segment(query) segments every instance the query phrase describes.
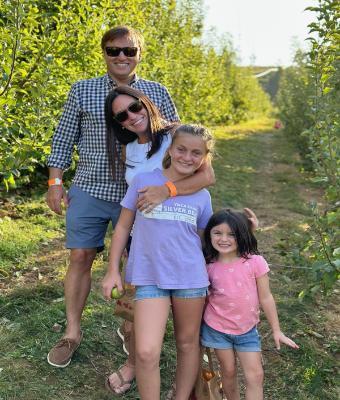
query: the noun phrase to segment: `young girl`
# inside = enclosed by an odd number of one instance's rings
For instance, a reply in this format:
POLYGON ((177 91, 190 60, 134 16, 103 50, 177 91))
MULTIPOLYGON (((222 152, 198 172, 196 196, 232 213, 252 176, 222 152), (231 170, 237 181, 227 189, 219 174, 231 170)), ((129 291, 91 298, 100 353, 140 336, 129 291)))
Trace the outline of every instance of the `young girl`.
POLYGON ((275 303, 269 287, 268 266, 264 258, 260 256, 257 247, 257 242, 252 232, 251 226, 245 214, 227 209, 215 213, 208 222, 204 234, 206 259, 208 263, 207 267, 210 283, 209 293, 201 330, 201 342, 203 346, 214 348, 221 367, 223 388, 228 400, 239 400, 240 396, 237 382, 235 350, 238 356, 244 373, 246 384, 246 400, 263 400, 263 370, 261 360, 260 338, 257 329, 257 325, 259 321, 259 306, 260 304, 271 326, 276 347, 280 349, 281 342, 297 350, 298 346, 281 332, 275 303))
POLYGON ((177 351, 176 392, 176 400, 188 400, 196 377, 199 358, 199 327, 209 281, 202 252, 200 236, 212 213, 211 200, 208 191, 204 189, 190 195, 170 197, 150 212, 136 210, 139 189, 148 186, 160 185, 192 176, 211 154, 213 143, 211 134, 204 127, 188 125, 181 125, 174 131, 171 144, 163 161, 163 170, 157 169, 152 172, 139 174, 133 179, 122 202, 123 208, 112 239, 108 270, 102 283, 104 296, 110 298, 111 289, 115 286, 121 291, 122 283, 119 271, 119 261, 129 236, 134 221, 135 221, 130 252, 126 272, 126 281, 136 286, 136 297, 134 323, 136 342, 136 378, 141 399, 160 400, 160 382, 159 359, 170 306, 172 304, 177 351))

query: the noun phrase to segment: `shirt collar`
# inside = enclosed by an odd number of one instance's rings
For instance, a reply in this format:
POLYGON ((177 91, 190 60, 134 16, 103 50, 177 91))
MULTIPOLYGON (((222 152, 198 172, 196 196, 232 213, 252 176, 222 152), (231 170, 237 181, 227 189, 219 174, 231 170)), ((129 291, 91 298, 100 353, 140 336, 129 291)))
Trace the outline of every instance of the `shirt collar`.
MULTIPOLYGON (((113 80, 111 76, 107 73, 105 76, 106 81, 110 88, 111 89, 113 89, 119 85, 113 80)), ((140 78, 136 75, 138 74, 134 74, 133 78, 129 84, 129 86, 131 86, 136 83, 139 79, 140 78)))

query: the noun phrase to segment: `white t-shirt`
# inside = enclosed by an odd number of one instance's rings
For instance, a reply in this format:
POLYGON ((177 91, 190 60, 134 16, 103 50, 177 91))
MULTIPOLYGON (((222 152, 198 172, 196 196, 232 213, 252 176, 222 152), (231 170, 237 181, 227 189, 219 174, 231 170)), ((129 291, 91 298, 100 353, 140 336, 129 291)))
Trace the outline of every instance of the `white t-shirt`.
POLYGON ((162 169, 162 161, 164 157, 166 151, 171 143, 171 136, 169 132, 168 134, 164 135, 162 141, 161 146, 157 152, 152 155, 148 160, 147 158, 147 154, 150 149, 152 142, 142 144, 138 143, 138 138, 133 142, 127 144, 126 149, 126 167, 125 178, 128 185, 130 185, 133 178, 138 174, 146 172, 150 172, 157 168, 162 169))

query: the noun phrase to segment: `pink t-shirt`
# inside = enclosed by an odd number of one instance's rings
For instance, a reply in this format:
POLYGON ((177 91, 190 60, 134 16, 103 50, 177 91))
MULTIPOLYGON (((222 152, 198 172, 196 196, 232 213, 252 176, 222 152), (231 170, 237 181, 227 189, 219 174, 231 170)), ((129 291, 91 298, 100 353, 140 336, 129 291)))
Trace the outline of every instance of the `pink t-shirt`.
POLYGON ((239 335, 247 332, 255 326, 259 321, 259 303, 256 279, 266 274, 269 270, 268 264, 262 256, 258 255, 251 255, 249 259, 240 258, 230 263, 226 264, 218 262, 211 263, 207 267, 209 278, 211 284, 204 316, 204 320, 207 325, 220 332, 239 335))

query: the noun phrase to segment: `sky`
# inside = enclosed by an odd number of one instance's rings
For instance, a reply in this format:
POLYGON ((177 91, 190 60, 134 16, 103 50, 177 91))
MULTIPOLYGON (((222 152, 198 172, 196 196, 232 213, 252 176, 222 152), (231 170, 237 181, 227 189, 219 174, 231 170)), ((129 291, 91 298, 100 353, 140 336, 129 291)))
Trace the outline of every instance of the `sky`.
POLYGON ((305 40, 308 35, 308 24, 315 20, 315 13, 308 11, 303 11, 307 6, 316 6, 317 0, 204 0, 205 22, 205 31, 214 26, 218 34, 227 33, 231 35, 233 46, 236 50, 239 64, 244 65, 275 66, 281 65, 286 66, 291 64, 297 43, 302 49, 308 45, 305 40))

